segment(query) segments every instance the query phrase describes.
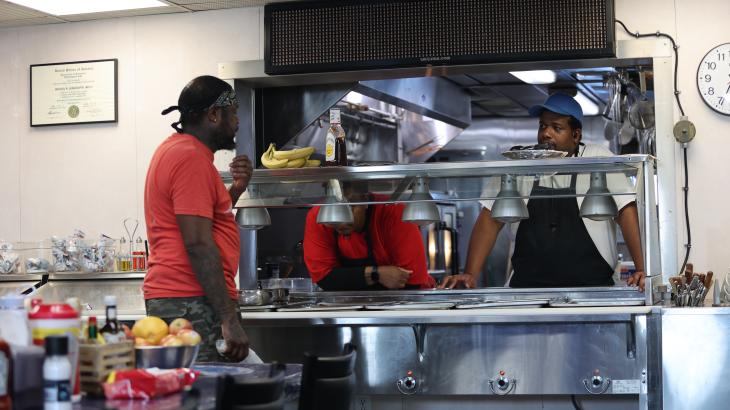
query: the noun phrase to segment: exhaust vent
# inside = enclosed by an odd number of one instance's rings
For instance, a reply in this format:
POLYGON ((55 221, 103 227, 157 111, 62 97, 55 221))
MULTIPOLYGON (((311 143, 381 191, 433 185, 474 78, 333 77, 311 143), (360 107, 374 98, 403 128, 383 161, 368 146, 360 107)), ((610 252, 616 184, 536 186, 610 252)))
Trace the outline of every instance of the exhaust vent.
POLYGON ((278 3, 265 5, 265 71, 269 75, 421 66, 614 57, 615 53, 614 0, 401 0, 397 1, 375 0, 338 0, 328 1, 278 3))

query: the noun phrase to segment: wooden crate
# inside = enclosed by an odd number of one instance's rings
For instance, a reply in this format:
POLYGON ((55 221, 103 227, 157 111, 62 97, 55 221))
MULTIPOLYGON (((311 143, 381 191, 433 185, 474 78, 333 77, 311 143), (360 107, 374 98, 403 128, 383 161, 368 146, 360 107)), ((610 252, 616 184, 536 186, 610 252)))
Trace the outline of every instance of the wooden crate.
POLYGON ((81 390, 88 393, 95 394, 103 394, 102 383, 104 383, 111 371, 132 368, 135 366, 135 356, 134 343, 131 341, 104 345, 86 344, 80 344, 79 359, 81 390))

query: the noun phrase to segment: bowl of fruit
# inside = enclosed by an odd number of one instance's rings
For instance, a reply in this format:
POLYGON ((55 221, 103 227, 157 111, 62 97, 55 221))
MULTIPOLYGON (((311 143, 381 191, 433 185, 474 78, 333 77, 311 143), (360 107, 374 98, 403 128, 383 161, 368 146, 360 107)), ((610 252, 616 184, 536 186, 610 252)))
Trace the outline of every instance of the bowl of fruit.
POLYGON ((183 318, 178 318, 172 321, 169 326, 164 320, 153 316, 149 316, 137 321, 132 328, 131 332, 135 339, 135 356, 137 368, 149 368, 156 367, 161 369, 184 368, 192 367, 198 354, 201 337, 193 328, 191 323, 183 318))

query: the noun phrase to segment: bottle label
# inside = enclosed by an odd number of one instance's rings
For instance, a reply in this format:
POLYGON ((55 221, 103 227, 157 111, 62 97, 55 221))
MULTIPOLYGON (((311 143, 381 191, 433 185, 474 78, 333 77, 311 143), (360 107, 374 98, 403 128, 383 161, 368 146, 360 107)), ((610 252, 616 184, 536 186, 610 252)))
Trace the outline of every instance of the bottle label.
POLYGON ((120 331, 121 332, 111 333, 102 333, 102 335, 104 339, 107 344, 120 343, 124 341, 126 337, 124 333, 120 331))
POLYGON ((7 395, 8 391, 9 366, 8 358, 4 352, 0 352, 0 396, 3 396, 7 395))
POLYGON ((330 112, 330 124, 339 124, 341 123, 341 119, 340 110, 338 109, 331 109, 330 112))
POLYGON ((44 400, 46 403, 61 402, 71 402, 71 395, 70 380, 44 380, 44 400))
POLYGON ((336 136, 331 128, 327 132, 326 138, 325 157, 326 162, 334 162, 336 158, 335 155, 336 136))

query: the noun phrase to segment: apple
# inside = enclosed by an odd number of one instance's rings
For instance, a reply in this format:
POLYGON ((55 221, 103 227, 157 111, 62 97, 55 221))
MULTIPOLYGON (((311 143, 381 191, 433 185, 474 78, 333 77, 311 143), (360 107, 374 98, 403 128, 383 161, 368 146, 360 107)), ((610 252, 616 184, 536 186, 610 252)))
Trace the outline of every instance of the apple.
POLYGON ((162 339, 161 344, 163 346, 169 347, 172 346, 180 346, 184 345, 183 341, 178 337, 174 335, 169 335, 162 339))
POLYGON ((195 331, 191 329, 185 329, 178 332, 177 336, 185 345, 192 346, 199 344, 201 341, 201 336, 195 331))
POLYGON ((140 337, 136 337, 134 340, 135 347, 136 346, 151 346, 154 345, 150 343, 145 339, 140 337))
POLYGON ((181 331, 187 329, 193 330, 192 323, 186 319, 182 318, 176 318, 170 323, 169 328, 169 333, 172 335, 177 335, 181 331))

